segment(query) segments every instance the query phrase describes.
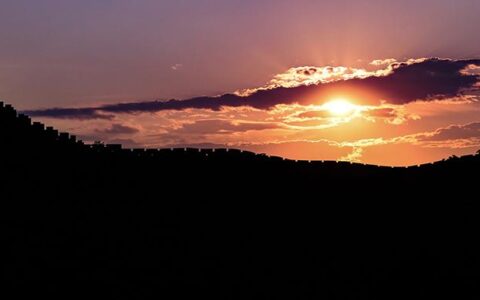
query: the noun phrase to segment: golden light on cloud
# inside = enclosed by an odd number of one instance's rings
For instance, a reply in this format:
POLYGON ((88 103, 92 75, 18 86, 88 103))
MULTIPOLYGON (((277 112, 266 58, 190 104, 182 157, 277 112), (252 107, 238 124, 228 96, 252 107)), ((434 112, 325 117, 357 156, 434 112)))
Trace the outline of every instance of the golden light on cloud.
POLYGON ((295 67, 277 75, 263 86, 236 92, 237 96, 227 94, 178 100, 134 102, 78 108, 36 110, 30 111, 39 118, 45 117, 45 122, 59 128, 79 128, 72 133, 86 137, 89 143, 98 140, 126 145, 130 147, 233 147, 295 159, 320 160, 330 159, 389 165, 405 165, 429 162, 451 155, 474 153, 480 145, 480 136, 478 132, 480 105, 480 66, 478 60, 464 61, 433 59, 415 59, 402 62, 389 59, 374 61, 368 69, 329 66, 317 67, 311 66, 295 67), (446 86, 446 80, 452 80, 452 85, 446 86))
POLYGON ((347 100, 342 98, 338 98, 330 101, 321 106, 323 107, 322 108, 327 111, 331 114, 335 116, 346 116, 351 114, 357 110, 357 106, 347 100))

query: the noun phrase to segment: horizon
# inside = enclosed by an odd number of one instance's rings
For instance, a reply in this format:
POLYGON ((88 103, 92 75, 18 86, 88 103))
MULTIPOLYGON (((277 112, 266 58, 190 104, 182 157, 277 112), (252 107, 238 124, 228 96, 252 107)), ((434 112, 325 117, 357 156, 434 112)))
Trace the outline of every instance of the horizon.
POLYGON ((228 146, 220 147, 218 145, 204 144, 184 145, 180 146, 176 145, 167 146, 160 148, 128 148, 121 144, 110 144, 100 141, 95 141, 91 143, 87 143, 68 132, 64 132, 60 131, 54 127, 48 126, 41 122, 35 122, 28 116, 17 111, 11 104, 0 101, 0 111, 7 112, 15 112, 15 118, 24 126, 28 124, 33 128, 41 128, 51 137, 52 132, 58 137, 57 141, 63 140, 75 145, 87 146, 83 149, 107 149, 107 151, 127 151, 126 154, 130 151, 135 152, 139 155, 143 153, 148 155, 156 152, 151 152, 148 150, 154 150, 160 153, 166 154, 165 150, 171 151, 171 153, 188 152, 193 150, 209 157, 211 155, 215 156, 215 152, 219 151, 220 153, 233 152, 237 154, 251 154, 255 155, 257 159, 265 158, 270 159, 280 159, 283 161, 288 161, 310 163, 345 163, 353 165, 378 167, 381 168, 415 168, 449 161, 452 159, 462 159, 476 157, 480 156, 480 150, 474 153, 460 156, 452 155, 436 161, 413 165, 397 166, 383 165, 362 163, 348 160, 307 160, 289 159, 289 158, 244 150, 240 148, 229 148, 228 146))

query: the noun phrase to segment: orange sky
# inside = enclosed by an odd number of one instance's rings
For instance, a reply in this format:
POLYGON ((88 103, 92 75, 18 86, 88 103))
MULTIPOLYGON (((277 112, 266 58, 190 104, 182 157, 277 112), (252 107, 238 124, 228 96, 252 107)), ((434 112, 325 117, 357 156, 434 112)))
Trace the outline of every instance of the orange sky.
POLYGON ((479 67, 474 64, 465 64, 461 61, 416 59, 402 64, 392 60, 374 61, 366 68, 350 68, 341 66, 303 67, 291 68, 277 75, 263 86, 236 92, 249 101, 247 105, 223 105, 219 108, 197 108, 198 104, 178 109, 154 109, 150 111, 99 111, 98 115, 106 117, 44 116, 39 113, 38 120, 75 134, 89 142, 96 140, 112 143, 121 143, 128 147, 227 147, 238 148, 295 159, 318 160, 344 160, 374 164, 399 166, 425 163, 456 155, 470 154, 480 150, 480 98, 475 86, 462 86, 446 95, 444 76, 450 76, 448 84, 457 80, 464 85, 465 76, 478 76, 479 67), (313 92, 307 92, 291 103, 273 103, 268 107, 260 106, 261 97, 256 96, 263 91, 267 93, 286 87, 289 92, 304 86, 314 87, 313 92), (417 95, 423 86, 428 86, 428 97, 422 99, 406 98, 411 95, 417 95), (401 92, 411 89, 411 93, 402 98, 397 94, 389 95, 389 91, 397 89, 396 83, 402 88, 401 92), (459 63, 462 67, 458 72, 445 67, 459 63), (384 80, 379 87, 374 81, 379 79, 384 80), (418 68, 415 72, 409 72, 409 67, 418 68), (437 95, 431 95, 436 89, 442 92, 437 95), (423 71, 427 77, 416 76, 423 71), (371 80, 368 86, 366 79, 371 80))

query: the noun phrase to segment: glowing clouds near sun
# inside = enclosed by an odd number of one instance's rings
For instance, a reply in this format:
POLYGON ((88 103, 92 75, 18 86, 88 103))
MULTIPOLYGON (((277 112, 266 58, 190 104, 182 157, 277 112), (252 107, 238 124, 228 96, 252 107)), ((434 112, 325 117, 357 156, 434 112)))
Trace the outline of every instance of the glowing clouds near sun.
POLYGON ((399 62, 392 59, 375 61, 364 69, 340 66, 311 67, 295 67, 277 75, 264 86, 247 90, 234 94, 196 97, 183 100, 152 101, 117 103, 89 107, 53 108, 25 111, 30 115, 46 123, 71 132, 88 142, 97 140, 114 143, 121 143, 128 147, 232 147, 252 150, 294 159, 307 159, 312 160, 335 159, 390 165, 406 165, 427 162, 454 154, 472 153, 480 148, 480 135, 477 125, 480 121, 480 108, 478 84, 480 80, 480 60, 421 59, 399 62), (389 151, 396 146, 403 151, 389 151))
POLYGON ((357 106, 348 101, 348 100, 339 98, 341 99, 335 99, 324 104, 323 104, 322 108, 326 110, 334 116, 345 116, 351 114, 357 110, 357 106))
POLYGON ((235 93, 242 96, 247 96, 259 90, 268 90, 281 87, 290 88, 296 87, 304 85, 304 86, 321 84, 344 80, 348 80, 356 78, 362 79, 371 76, 379 76, 387 74, 388 71, 381 70, 373 71, 368 71, 364 69, 339 66, 326 66, 322 67, 306 66, 301 67, 296 67, 288 69, 286 72, 275 75, 274 77, 269 83, 262 87, 258 88, 245 89, 237 91, 235 93))

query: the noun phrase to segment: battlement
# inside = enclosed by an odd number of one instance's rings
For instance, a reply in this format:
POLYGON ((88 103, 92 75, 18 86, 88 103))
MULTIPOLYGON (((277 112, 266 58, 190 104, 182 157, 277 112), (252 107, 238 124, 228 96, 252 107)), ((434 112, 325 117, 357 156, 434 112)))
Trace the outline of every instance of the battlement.
POLYGON ((17 113, 15 109, 11 105, 1 102, 0 109, 0 116, 3 118, 8 118, 12 119, 17 117, 17 113))

